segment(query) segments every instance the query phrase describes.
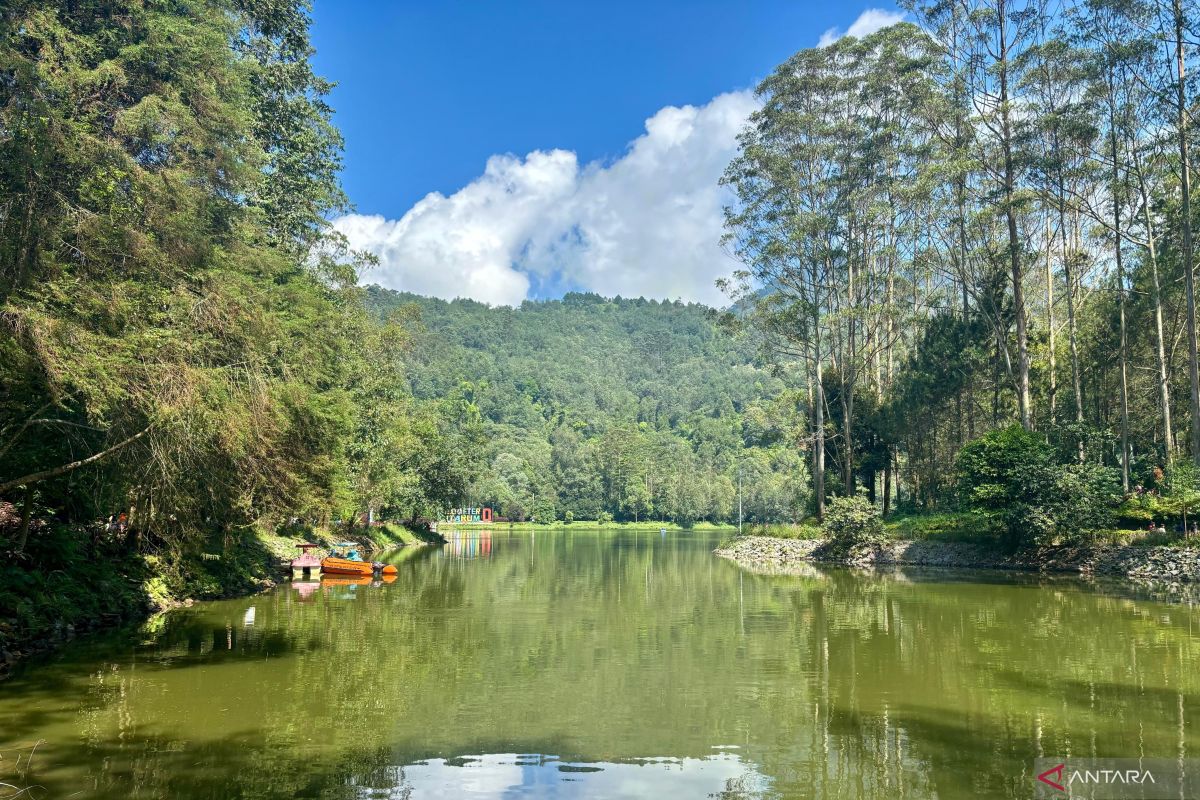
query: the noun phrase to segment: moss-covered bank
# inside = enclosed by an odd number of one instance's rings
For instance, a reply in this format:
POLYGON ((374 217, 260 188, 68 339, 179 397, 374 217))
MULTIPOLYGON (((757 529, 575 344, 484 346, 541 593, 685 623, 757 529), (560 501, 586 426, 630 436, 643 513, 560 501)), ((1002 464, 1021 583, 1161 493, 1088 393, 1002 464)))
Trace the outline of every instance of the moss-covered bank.
POLYGON ((280 564, 297 555, 296 542, 307 540, 326 546, 338 540, 356 541, 364 552, 442 541, 436 534, 410 530, 398 524, 387 523, 348 532, 298 529, 276 534, 252 527, 239 532, 215 536, 185 552, 170 552, 149 541, 130 542, 127 538, 64 526, 40 525, 21 555, 10 554, 0 570, 0 679, 19 661, 32 654, 49 650, 87 632, 139 622, 152 614, 197 600, 237 596, 265 590, 287 576, 280 564))

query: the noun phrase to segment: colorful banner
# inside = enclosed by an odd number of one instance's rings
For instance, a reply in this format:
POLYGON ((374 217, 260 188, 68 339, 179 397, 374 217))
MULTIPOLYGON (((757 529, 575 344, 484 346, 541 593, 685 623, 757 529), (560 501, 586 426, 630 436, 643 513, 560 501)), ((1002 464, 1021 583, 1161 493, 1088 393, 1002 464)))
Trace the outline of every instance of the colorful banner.
POLYGON ((493 520, 492 509, 487 507, 465 507, 451 509, 447 517, 444 521, 448 523, 491 523, 493 520))

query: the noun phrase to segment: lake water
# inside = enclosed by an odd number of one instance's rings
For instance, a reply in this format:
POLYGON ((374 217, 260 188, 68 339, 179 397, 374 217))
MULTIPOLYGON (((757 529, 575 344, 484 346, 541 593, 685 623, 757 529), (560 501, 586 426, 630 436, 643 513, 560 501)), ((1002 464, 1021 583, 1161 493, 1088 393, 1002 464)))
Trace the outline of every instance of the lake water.
POLYGON ((804 576, 756 576, 712 555, 714 534, 586 532, 495 533, 459 536, 443 548, 410 548, 391 555, 400 572, 392 583, 298 582, 253 598, 207 603, 169 615, 146 629, 84 640, 0 685, 0 780, 47 798, 797 797, 884 798, 1031 797, 1035 757, 1056 756, 1191 758, 1200 746, 1200 617, 1191 605, 1162 603, 1072 581, 930 571, 871 574, 813 568, 804 576))

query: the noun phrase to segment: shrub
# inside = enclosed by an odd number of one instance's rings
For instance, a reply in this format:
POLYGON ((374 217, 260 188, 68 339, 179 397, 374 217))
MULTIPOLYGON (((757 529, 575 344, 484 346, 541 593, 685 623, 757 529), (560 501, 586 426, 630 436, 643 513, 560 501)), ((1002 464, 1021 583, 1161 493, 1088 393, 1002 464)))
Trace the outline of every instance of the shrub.
POLYGON ((958 484, 962 499, 967 508, 996 522, 1002 529, 1009 545, 1014 548, 1042 541, 1053 533, 1054 524, 1048 509, 1056 495, 1058 466, 1055 462, 1054 449, 1040 437, 1015 424, 1005 428, 994 430, 964 446, 957 456, 958 484))
POLYGON ((798 523, 775 523, 750 527, 747 532, 754 535, 785 539, 820 539, 823 535, 822 531, 816 524, 798 523))
POLYGON ((994 521, 979 514, 964 512, 944 512, 935 514, 924 513, 891 520, 885 525, 894 538, 910 540, 929 540, 967 542, 977 542, 985 540, 994 540, 996 533, 994 521))
POLYGON ((1064 464, 1057 461, 1055 449, 1040 436, 1016 425, 995 430, 964 446, 957 458, 958 485, 962 500, 967 509, 984 516, 999 526, 1007 544, 1013 549, 1050 542, 1059 537, 1071 537, 1111 526, 1121 497, 1116 470, 1089 464, 1064 464))
POLYGON ((1089 464, 1073 464, 1063 468, 1056 481, 1057 499, 1053 514, 1055 527, 1059 534, 1069 537, 1082 533, 1087 533, 1113 527, 1116 519, 1116 510, 1122 500, 1120 477, 1117 469, 1089 464))
POLYGON ((556 510, 552 501, 546 498, 539 498, 534 501, 530 510, 530 516, 532 521, 545 524, 553 523, 556 519, 556 510))
POLYGON ((1163 518, 1165 513, 1160 498, 1147 492, 1140 495, 1134 495, 1126 499, 1116 510, 1115 524, 1121 528, 1142 531, 1146 530, 1151 523, 1163 518))
POLYGON ((839 548, 848 549, 857 545, 877 543, 885 538, 885 531, 879 509, 863 496, 835 497, 831 499, 826 512, 823 528, 825 536, 831 543, 839 548))
POLYGON ((1161 483, 1166 495, 1160 499, 1159 505, 1162 511, 1186 524, 1189 518, 1194 518, 1200 505, 1200 472, 1195 465, 1188 461, 1181 461, 1168 468, 1161 483))

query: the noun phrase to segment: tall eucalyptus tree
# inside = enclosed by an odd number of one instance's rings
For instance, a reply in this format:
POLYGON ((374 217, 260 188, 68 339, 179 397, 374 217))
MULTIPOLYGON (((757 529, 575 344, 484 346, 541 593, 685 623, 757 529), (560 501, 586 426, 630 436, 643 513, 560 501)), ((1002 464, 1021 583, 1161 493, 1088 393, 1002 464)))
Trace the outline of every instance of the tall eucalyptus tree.
MULTIPOLYGON (((764 103, 741 137, 739 154, 725 174, 724 182, 734 190, 738 203, 727 211, 727 237, 747 268, 745 275, 760 325, 772 332, 777 353, 803 356, 813 388, 812 411, 813 479, 818 512, 823 512, 828 377, 836 378, 840 428, 836 449, 844 492, 855 493, 855 397, 861 386, 882 380, 881 358, 894 359, 899 300, 895 291, 905 245, 901 222, 914 220, 906 199, 917 184, 926 138, 917 123, 931 97, 929 40, 914 26, 904 24, 861 39, 845 38, 825 48, 801 51, 767 78, 757 90, 764 103)), ((908 281, 915 295, 920 287, 908 281)))

